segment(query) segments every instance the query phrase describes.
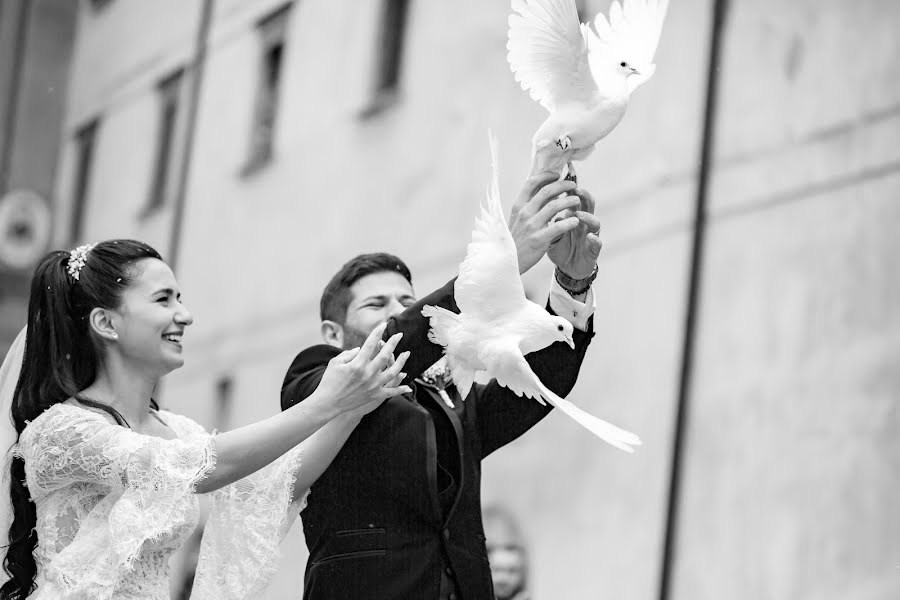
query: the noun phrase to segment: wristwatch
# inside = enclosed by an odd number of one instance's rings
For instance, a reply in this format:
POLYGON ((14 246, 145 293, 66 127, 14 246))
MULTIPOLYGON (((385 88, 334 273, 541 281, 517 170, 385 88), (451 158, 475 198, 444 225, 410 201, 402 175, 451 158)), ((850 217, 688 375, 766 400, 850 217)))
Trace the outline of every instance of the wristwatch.
POLYGON ((581 279, 575 279, 570 277, 564 273, 557 267, 555 270, 555 276, 556 280, 559 284, 569 295, 574 297, 583 294, 588 291, 592 283, 596 279, 598 272, 598 267, 596 264, 588 277, 581 279))

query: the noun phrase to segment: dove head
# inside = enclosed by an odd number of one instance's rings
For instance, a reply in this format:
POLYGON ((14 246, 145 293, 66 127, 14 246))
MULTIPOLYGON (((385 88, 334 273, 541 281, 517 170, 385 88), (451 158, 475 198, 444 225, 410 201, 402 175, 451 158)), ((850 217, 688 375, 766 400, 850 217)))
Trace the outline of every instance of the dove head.
POLYGON ((632 75, 641 75, 639 68, 633 63, 625 59, 623 59, 618 62, 617 68, 617 72, 626 78, 632 75))
POLYGON ((637 50, 629 50, 627 47, 620 50, 614 64, 614 68, 617 74, 626 84, 629 94, 637 87, 652 77, 655 71, 656 67, 652 60, 647 58, 644 53, 637 50))
POLYGON ((543 321, 540 334, 541 341, 546 341, 545 346, 561 341, 566 343, 570 348, 574 349, 573 332, 573 325, 565 318, 553 315, 549 315, 550 318, 543 321))

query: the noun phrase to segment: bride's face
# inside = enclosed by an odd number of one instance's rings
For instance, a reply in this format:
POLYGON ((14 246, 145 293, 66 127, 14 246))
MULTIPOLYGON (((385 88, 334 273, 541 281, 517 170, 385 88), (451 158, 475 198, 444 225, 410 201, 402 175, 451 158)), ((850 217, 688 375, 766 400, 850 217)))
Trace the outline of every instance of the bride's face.
POLYGON ((182 341, 185 328, 193 322, 193 317, 181 300, 181 294, 175 277, 168 265, 160 260, 150 258, 136 262, 134 279, 123 294, 120 307, 113 312, 113 320, 118 337, 115 344, 116 351, 128 362, 138 364, 155 375, 162 375, 182 366, 184 362, 182 341))

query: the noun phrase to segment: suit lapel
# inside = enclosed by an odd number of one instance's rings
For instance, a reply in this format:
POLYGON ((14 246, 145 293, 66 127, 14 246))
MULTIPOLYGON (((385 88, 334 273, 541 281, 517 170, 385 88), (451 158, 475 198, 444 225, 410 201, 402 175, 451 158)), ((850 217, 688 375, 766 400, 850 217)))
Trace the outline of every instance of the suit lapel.
MULTIPOLYGON (((436 404, 450 422, 454 430, 458 454, 458 462, 459 468, 458 473, 454 474, 457 478, 456 492, 452 503, 447 515, 441 517, 443 521, 448 521, 459 501, 463 491, 465 480, 463 427, 456 410, 449 407, 441 396, 437 388, 421 380, 416 380, 417 384, 423 387, 427 392, 428 400, 436 404)), ((431 488, 433 499, 437 504, 439 514, 441 513, 437 490, 436 473, 431 488)), ((434 461, 429 451, 429 477, 431 480, 431 465, 433 464, 436 470, 436 445, 435 450, 434 461)), ((432 425, 429 434, 429 450, 434 442, 433 437, 435 433, 432 425)), ((454 394, 459 398, 454 402, 458 409, 462 401, 458 394, 454 394)), ((446 393, 455 392, 454 388, 446 393)))

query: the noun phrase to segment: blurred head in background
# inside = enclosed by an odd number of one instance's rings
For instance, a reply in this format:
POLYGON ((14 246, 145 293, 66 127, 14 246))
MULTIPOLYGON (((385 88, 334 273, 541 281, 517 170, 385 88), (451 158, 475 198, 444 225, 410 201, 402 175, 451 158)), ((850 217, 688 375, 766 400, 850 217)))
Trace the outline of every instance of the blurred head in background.
POLYGON ((528 556, 523 537, 514 517, 506 508, 491 504, 483 509, 483 518, 487 549, 496 600, 525 600, 529 598, 527 587, 528 579, 528 556))

